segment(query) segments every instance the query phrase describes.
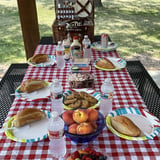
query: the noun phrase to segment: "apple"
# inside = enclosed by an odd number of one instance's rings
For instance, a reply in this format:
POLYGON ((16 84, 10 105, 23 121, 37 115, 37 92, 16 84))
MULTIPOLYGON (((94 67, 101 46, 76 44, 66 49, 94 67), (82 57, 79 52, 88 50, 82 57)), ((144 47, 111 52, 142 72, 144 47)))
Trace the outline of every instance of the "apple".
POLYGON ((78 123, 86 122, 88 118, 88 114, 86 110, 84 109, 76 109, 78 110, 74 110, 73 115, 73 120, 78 123))
POLYGON ((68 132, 73 134, 77 134, 77 128, 78 124, 76 123, 71 124, 68 128, 68 132))
POLYGON ((82 135, 89 134, 93 132, 94 131, 92 125, 88 122, 82 122, 84 123, 80 123, 77 127, 77 134, 82 135))
POLYGON ((88 116, 88 120, 89 122, 93 122, 97 120, 98 118, 98 111, 97 110, 92 108, 88 108, 87 110, 88 116))
POLYGON ((67 125, 70 125, 74 123, 73 116, 73 112, 75 111, 71 110, 69 110, 65 111, 62 115, 62 118, 67 125))

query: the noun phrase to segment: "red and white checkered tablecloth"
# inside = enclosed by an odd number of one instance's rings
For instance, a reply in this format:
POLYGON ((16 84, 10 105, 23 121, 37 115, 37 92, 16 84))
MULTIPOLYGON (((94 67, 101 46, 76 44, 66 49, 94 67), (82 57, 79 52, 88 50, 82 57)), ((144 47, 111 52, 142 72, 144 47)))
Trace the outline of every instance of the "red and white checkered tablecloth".
MULTIPOLYGON (((84 145, 92 145, 96 148, 100 148, 105 152, 113 159, 117 159, 124 160, 124 159, 131 160, 129 159, 138 160, 156 160, 160 159, 160 135, 156 136, 153 140, 139 141, 132 141, 123 139, 117 136, 111 132, 105 127, 103 131, 94 141, 84 145)), ((95 77, 95 90, 99 91, 101 85, 105 78, 111 78, 113 84, 115 89, 113 104, 113 110, 121 107, 136 107, 144 109, 147 109, 140 95, 129 74, 125 68, 117 71, 108 72, 96 69, 93 65, 92 67, 92 71, 95 77)), ((0 159, 10 159, 14 160, 15 159, 52 159, 48 149, 49 140, 48 138, 44 140, 38 142, 26 143, 16 142, 6 138, 4 133, 0 135, 0 159)), ((53 79, 58 78, 63 86, 64 91, 68 89, 69 85, 67 80, 70 66, 68 63, 64 69, 57 69, 56 66, 48 67, 35 67, 29 66, 24 78, 24 80, 32 78, 37 78, 46 80, 51 82, 53 79)), ((50 100, 38 101, 27 102, 16 98, 13 103, 8 114, 6 121, 12 116, 16 114, 20 110, 24 108, 31 107, 35 107, 41 109, 50 111, 51 104, 50 100)), ((55 46, 51 45, 38 45, 35 54, 40 53, 45 53, 51 55, 55 54, 55 46)), ((92 62, 93 61, 100 57, 105 56, 119 57, 116 51, 107 52, 99 52, 93 50, 92 62)), ((67 146, 67 152, 74 151, 77 147, 81 147, 81 144, 78 145, 66 138, 67 146)))

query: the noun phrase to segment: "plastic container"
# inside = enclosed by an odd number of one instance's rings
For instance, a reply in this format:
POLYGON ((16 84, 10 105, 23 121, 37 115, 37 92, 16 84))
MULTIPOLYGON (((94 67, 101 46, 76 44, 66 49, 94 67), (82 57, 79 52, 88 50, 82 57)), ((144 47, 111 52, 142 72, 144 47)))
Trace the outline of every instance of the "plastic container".
POLYGON ((65 66, 64 53, 64 47, 62 45, 61 41, 58 41, 58 45, 56 47, 56 60, 57 66, 59 69, 63 69, 65 66))
POLYGON ((59 159, 63 157, 66 153, 66 143, 64 135, 64 121, 59 117, 58 112, 52 112, 51 115, 51 117, 48 124, 48 133, 50 142, 49 143, 49 151, 51 155, 55 158, 59 159))
POLYGON ((90 66, 87 64, 73 64, 71 67, 71 73, 84 73, 88 72, 88 74, 91 70, 91 66, 90 66))
POLYGON ((83 56, 84 58, 88 58, 90 61, 92 53, 91 46, 91 42, 89 38, 88 39, 88 35, 85 35, 83 41, 82 40, 83 48, 83 56))
POLYGON ((91 66, 89 64, 88 58, 76 58, 71 62, 73 62, 71 68, 71 73, 84 73, 88 72, 88 74, 91 70, 91 66))
POLYGON ((114 88, 112 84, 110 79, 108 78, 109 79, 105 79, 105 80, 101 87, 101 95, 100 108, 100 112, 105 116, 110 112, 112 111, 112 102, 114 90, 114 88))
POLYGON ((79 41, 77 36, 74 36, 73 39, 73 41, 71 45, 71 53, 72 59, 77 58, 82 58, 82 52, 81 45, 79 41))
POLYGON ((63 102, 63 89, 61 84, 60 84, 58 79, 55 79, 52 84, 50 89, 51 95, 51 111, 56 111, 60 114, 59 115, 64 111, 63 102))

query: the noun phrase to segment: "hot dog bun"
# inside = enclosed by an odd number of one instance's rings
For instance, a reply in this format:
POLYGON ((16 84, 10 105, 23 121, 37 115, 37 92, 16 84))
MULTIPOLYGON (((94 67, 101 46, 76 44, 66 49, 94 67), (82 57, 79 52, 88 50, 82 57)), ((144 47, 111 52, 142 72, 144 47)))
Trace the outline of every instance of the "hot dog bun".
POLYGON ((111 117, 111 123, 112 127, 120 133, 122 133, 122 134, 134 137, 136 137, 140 136, 141 132, 141 130, 128 118, 124 116, 114 116, 116 117, 111 117))
POLYGON ((101 59, 97 61, 96 65, 99 67, 107 69, 113 69, 116 67, 114 65, 109 59, 105 58, 103 59, 101 59))
POLYGON ((13 126, 16 127, 21 127, 32 122, 40 120, 44 118, 46 117, 44 116, 46 116, 44 112, 38 109, 34 108, 27 108, 25 109, 24 109, 18 113, 15 117, 13 121, 13 126))
POLYGON ((31 59, 30 62, 32 63, 39 64, 37 63, 42 63, 48 61, 48 55, 44 54, 36 54, 38 55, 34 55, 31 59))
POLYGON ((20 87, 19 91, 24 92, 25 92, 29 93, 42 88, 46 87, 47 85, 45 81, 36 79, 28 79, 30 80, 26 80, 25 83, 24 81, 20 87))

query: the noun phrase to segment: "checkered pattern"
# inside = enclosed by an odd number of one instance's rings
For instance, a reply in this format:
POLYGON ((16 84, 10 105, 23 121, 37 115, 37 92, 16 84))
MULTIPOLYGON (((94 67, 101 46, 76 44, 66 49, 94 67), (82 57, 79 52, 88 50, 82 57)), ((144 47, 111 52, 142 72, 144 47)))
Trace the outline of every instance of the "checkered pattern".
MULTIPOLYGON (((66 138, 67 146, 67 153, 74 151, 78 147, 85 147, 91 145, 93 147, 102 149, 104 154, 106 152, 108 156, 114 159, 118 159, 122 160, 126 159, 128 160, 132 159, 135 160, 144 159, 146 160, 153 159, 151 160, 160 159, 160 136, 155 137, 153 140, 139 141, 131 141, 123 139, 117 136, 112 133, 106 127, 103 131, 94 141, 84 145, 78 143, 78 145, 66 138)), ((113 110, 121 107, 136 107, 146 109, 146 107, 138 91, 133 82, 126 69, 110 72, 103 71, 99 70, 92 66, 92 71, 95 77, 95 89, 98 93, 100 91, 100 87, 105 78, 111 78, 113 84, 115 89, 113 104, 113 110)), ((48 149, 49 140, 48 138, 42 141, 30 143, 25 143, 15 142, 9 139, 7 139, 4 133, 1 133, 0 138, 0 159, 52 159, 48 149)), ((63 85, 64 91, 69 88, 68 79, 68 72, 70 72, 70 65, 66 64, 66 68, 61 70, 56 68, 56 66, 41 68, 29 66, 24 78, 24 80, 31 78, 38 78, 46 80, 51 82, 54 78, 58 78, 63 85)), ((12 116, 16 114, 21 109, 29 107, 35 107, 41 109, 50 111, 50 107, 51 103, 50 100, 38 101, 31 102, 23 101, 18 98, 16 98, 13 103, 7 117, 6 121, 12 116)), ((45 53, 50 55, 55 53, 55 46, 49 45, 39 45, 36 50, 34 54, 41 53, 45 53)), ((109 53, 103 52, 93 51, 92 61, 93 61, 100 57, 104 56, 119 57, 116 51, 108 52, 109 53)))

